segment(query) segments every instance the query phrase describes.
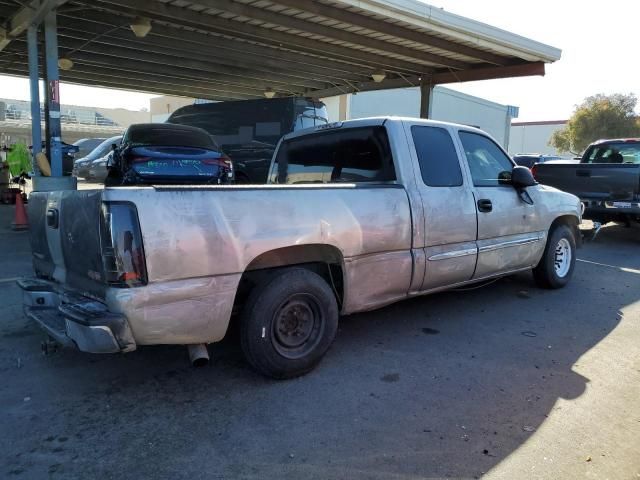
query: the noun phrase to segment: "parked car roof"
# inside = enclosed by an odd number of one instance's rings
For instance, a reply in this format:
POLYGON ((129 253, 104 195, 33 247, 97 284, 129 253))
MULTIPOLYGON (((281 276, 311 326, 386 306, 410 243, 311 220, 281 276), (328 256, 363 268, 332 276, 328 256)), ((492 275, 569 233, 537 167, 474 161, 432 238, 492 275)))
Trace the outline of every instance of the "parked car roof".
POLYGON ((143 124, 134 124, 128 127, 124 135, 122 144, 154 145, 189 146, 195 147, 208 148, 218 148, 212 136, 207 132, 200 128, 186 125, 166 123, 147 123, 143 124))

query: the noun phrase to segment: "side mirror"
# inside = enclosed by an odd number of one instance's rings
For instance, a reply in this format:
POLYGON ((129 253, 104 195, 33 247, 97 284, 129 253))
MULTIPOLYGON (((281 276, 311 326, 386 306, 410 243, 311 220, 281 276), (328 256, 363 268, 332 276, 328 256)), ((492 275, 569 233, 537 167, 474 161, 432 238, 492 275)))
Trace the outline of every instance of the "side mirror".
POLYGON ((114 143, 112 145, 111 143, 111 148, 114 152, 118 147, 118 145, 114 143))
POLYGON ((531 172, 527 167, 521 166, 515 166, 511 173, 511 183, 515 189, 520 189, 536 185, 537 183, 531 172))

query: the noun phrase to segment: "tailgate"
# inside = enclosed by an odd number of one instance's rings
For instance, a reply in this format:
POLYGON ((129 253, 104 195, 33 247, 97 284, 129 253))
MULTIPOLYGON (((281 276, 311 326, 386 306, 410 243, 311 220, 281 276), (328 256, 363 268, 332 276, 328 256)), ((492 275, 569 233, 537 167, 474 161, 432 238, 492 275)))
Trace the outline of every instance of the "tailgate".
POLYGON ((583 199, 589 199, 632 200, 637 198, 640 187, 640 165, 636 164, 540 164, 535 166, 535 176, 538 182, 547 185, 572 193, 583 199))
POLYGON ((102 298, 104 294, 106 285, 103 280, 105 276, 101 253, 100 236, 100 216, 102 201, 102 191, 86 190, 78 191, 33 192, 29 200, 29 214, 31 221, 31 240, 34 268, 38 276, 53 279, 74 290, 102 298))

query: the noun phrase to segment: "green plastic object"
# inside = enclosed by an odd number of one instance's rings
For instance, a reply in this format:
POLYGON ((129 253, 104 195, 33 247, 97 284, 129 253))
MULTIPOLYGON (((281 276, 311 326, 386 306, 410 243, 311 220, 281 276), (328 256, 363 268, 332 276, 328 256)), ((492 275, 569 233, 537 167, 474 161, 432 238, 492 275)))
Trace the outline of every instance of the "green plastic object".
POLYGON ((31 169, 31 156, 26 144, 18 143, 13 146, 7 154, 7 161, 10 173, 12 177, 18 176, 23 173, 28 173, 31 169))

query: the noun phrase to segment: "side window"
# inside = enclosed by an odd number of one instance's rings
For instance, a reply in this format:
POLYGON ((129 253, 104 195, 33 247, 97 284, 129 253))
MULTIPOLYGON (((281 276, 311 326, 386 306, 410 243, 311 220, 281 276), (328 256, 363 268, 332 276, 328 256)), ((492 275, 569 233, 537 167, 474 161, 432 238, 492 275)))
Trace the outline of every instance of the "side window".
POLYGON ((507 155, 490 139, 480 134, 464 131, 460 131, 459 135, 462 142, 473 180, 475 186, 485 187, 486 186, 497 186, 502 185, 505 181, 510 180, 513 165, 507 155))
POLYGON ((423 181, 426 185, 434 187, 442 187, 461 186, 463 182, 461 170, 457 154, 449 132, 445 129, 437 127, 421 126, 411 126, 412 135, 417 154, 423 181))
POLYGON ((279 148, 269 180, 270 183, 290 184, 318 183, 349 183, 394 181, 396 177, 386 129, 382 127, 365 127, 340 130, 332 130, 306 135, 283 142, 279 148))

